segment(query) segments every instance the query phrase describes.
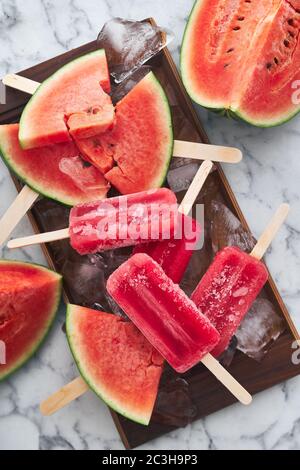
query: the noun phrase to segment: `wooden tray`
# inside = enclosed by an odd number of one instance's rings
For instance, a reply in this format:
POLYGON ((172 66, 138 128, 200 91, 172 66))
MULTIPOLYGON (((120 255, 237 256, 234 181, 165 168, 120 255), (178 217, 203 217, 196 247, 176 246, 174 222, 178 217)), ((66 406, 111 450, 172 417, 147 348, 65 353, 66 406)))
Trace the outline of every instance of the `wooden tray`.
MULTIPOLYGON (((237 353, 229 369, 232 374, 253 394, 300 374, 300 366, 293 365, 291 361, 291 346, 295 338, 299 339, 299 335, 271 277, 266 288, 266 296, 273 304, 279 314, 285 319, 287 329, 273 345, 263 361, 259 363, 247 357, 241 353, 237 353)), ((191 102, 184 89, 175 65, 167 49, 150 62, 155 73, 163 84, 171 102, 174 122, 175 138, 208 143, 208 138, 194 110, 191 102)), ((189 388, 189 397, 195 406, 192 420, 199 419, 223 408, 235 402, 234 397, 221 386, 216 379, 200 364, 183 377, 189 388)), ((162 435, 177 428, 171 425, 152 421, 148 427, 141 426, 126 419, 112 411, 114 421, 126 448, 131 449, 162 435)), ((97 48, 97 42, 90 43, 21 72, 23 76, 41 82, 63 65, 75 58, 97 48)), ((209 177, 211 182, 218 186, 218 195, 240 220, 245 229, 249 229, 231 188, 219 164, 215 173, 209 177)), ((26 94, 11 89, 7 89, 7 104, 0 106, 0 124, 18 122, 23 108, 29 98, 26 94)), ((61 208, 62 219, 53 224, 48 220, 46 225, 42 213, 49 207, 59 207, 56 203, 44 200, 46 202, 37 203, 29 215, 33 228, 37 232, 62 228, 66 222, 67 214, 66 209, 61 208)), ((42 246, 49 264, 53 269, 60 270, 61 266, 57 256, 58 243, 42 246)), ((65 299, 75 303, 74 292, 71 285, 65 285, 65 299)), ((164 385, 178 376, 167 368, 162 381, 164 385)), ((21 183, 14 177, 13 178, 18 190, 22 187, 21 183)), ((205 201, 205 195, 197 201, 205 201)), ((59 249, 65 249, 66 245, 61 245, 59 249)))

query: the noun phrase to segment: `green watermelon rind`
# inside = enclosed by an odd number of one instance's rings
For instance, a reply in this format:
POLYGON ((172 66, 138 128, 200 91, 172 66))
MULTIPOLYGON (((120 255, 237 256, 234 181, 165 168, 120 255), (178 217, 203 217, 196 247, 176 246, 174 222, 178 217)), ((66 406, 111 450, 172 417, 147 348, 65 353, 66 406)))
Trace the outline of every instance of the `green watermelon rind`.
MULTIPOLYGON (((44 332, 41 336, 33 345, 30 349, 21 356, 11 369, 7 370, 3 376, 2 376, 0 372, 0 383, 5 380, 20 369, 31 359, 44 343, 50 331, 56 317, 60 303, 61 299, 63 283, 63 279, 61 275, 41 265, 33 263, 29 263, 15 260, 0 260, 0 264, 11 264, 23 266, 27 267, 28 266, 34 267, 38 270, 47 272, 50 275, 57 279, 57 293, 54 299, 53 307, 49 313, 48 320, 45 326, 44 332)), ((0 370, 1 372, 1 365, 0 370)))
POLYGON ((19 140, 21 148, 26 149, 24 145, 23 139, 22 137, 23 129, 25 129, 26 125, 27 112, 30 111, 32 103, 34 103, 36 98, 43 94, 43 90, 47 85, 61 76, 62 81, 63 80, 64 72, 68 71, 74 67, 80 62, 86 61, 88 58, 96 56, 102 57, 105 52, 104 48, 99 50, 93 51, 83 55, 71 61, 60 68, 53 74, 41 83, 26 105, 22 113, 20 120, 19 136, 19 140))
POLYGON ((186 90, 189 95, 194 102, 208 110, 222 116, 239 120, 260 128, 270 128, 282 125, 288 122, 300 113, 300 107, 286 116, 274 121, 260 122, 248 117, 246 113, 239 109, 225 108, 216 104, 212 103, 211 104, 200 99, 191 89, 187 75, 187 71, 184 62, 184 51, 185 47, 188 47, 188 33, 190 28, 194 13, 198 5, 200 7, 201 0, 196 0, 191 11, 186 24, 183 37, 180 55, 180 63, 181 77, 186 90))
POLYGON ((149 425, 150 417, 146 419, 140 415, 136 415, 132 413, 128 412, 119 404, 104 393, 99 390, 99 384, 98 387, 88 375, 85 370, 85 368, 78 356, 76 345, 74 345, 73 332, 73 312, 78 306, 70 304, 67 305, 66 322, 66 329, 67 337, 70 349, 80 374, 90 389, 105 403, 113 410, 126 418, 136 422, 143 425, 149 425))
POLYGON ((151 80, 157 88, 159 94, 160 94, 165 107, 166 114, 168 118, 169 138, 170 142, 168 154, 165 165, 161 172, 161 175, 156 187, 162 187, 166 180, 168 171, 173 154, 174 146, 174 136, 172 116, 170 104, 167 96, 161 84, 153 72, 148 72, 151 80))
POLYGON ((72 207, 79 202, 74 199, 70 198, 58 197, 51 193, 44 190, 42 186, 37 185, 39 184, 34 184, 26 177, 21 174, 16 168, 8 154, 4 151, 1 145, 1 138, 0 141, 0 156, 5 164, 9 170, 17 176, 20 180, 34 191, 41 195, 45 197, 53 200, 66 206, 72 207))

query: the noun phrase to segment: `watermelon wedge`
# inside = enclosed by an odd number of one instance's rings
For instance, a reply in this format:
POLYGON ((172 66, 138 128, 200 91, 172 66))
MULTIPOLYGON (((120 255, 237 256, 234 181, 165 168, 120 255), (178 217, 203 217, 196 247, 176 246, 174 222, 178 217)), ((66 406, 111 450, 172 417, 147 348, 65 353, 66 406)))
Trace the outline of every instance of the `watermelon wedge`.
POLYGON ((6 359, 0 361, 0 380, 5 379, 25 363, 36 351, 44 339, 55 317, 60 302, 62 286, 62 277, 56 273, 43 267, 16 261, 0 260, 0 338, 1 350, 6 359))
MULTIPOLYGON (((72 141, 66 124, 71 118, 71 128, 76 135, 89 136, 97 134, 102 121, 101 113, 92 114, 91 109, 105 109, 110 108, 112 122, 114 118, 114 109, 109 96, 103 90, 110 92, 109 73, 104 49, 98 51, 87 54, 69 63, 61 68, 54 74, 42 83, 25 108, 21 117, 19 135, 20 143, 23 149, 30 149, 38 147, 42 147, 53 144, 72 141), (84 114, 83 122, 78 122, 78 112, 84 114), (72 114, 77 115, 73 123, 72 114)), ((105 119, 107 120, 107 113, 105 119)))
POLYGON ((19 127, 18 124, 0 126, 0 154, 7 166, 25 183, 37 192, 47 197, 67 205, 73 206, 82 203, 105 198, 110 186, 108 182, 96 168, 86 166, 84 162, 79 156, 79 152, 74 143, 72 142, 58 144, 38 149, 26 150, 22 150, 19 143, 18 136, 19 127))
POLYGON ((106 179, 123 194, 127 194, 159 187, 163 184, 168 168, 173 149, 173 137, 171 113, 167 97, 155 75, 151 71, 116 105, 116 122, 112 130, 91 139, 87 139, 77 143, 84 155, 96 166, 102 171, 114 161, 116 165, 110 169, 105 174, 106 179))
POLYGON ((183 82, 192 99, 203 106, 228 115, 236 116, 256 126, 266 127, 278 125, 292 118, 300 109, 299 91, 300 67, 300 45, 299 38, 300 16, 300 0, 255 0, 247 1, 225 0, 198 0, 195 4, 185 31, 181 54, 181 68, 183 82))
POLYGON ((157 394, 160 379, 163 367, 163 359, 131 322, 126 322, 116 315, 101 312, 73 305, 68 305, 67 312, 67 335, 72 353, 82 376, 93 391, 113 409, 128 418, 141 424, 147 425, 150 420, 157 394))

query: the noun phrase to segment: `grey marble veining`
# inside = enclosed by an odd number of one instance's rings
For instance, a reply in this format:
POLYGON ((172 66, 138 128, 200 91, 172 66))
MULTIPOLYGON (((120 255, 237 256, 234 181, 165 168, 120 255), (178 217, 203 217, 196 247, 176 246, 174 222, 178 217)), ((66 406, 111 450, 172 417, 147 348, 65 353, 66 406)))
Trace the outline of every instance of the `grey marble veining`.
MULTIPOLYGON (((267 262, 293 318, 300 329, 300 289, 299 285, 300 263, 300 202, 299 195, 300 167, 299 153, 300 143, 300 116, 279 128, 271 129, 257 129, 242 123, 224 119, 198 108, 202 121, 213 143, 237 146, 243 150, 245 159, 240 165, 224 169, 254 234, 258 236, 278 204, 283 201, 291 203, 292 211, 287 224, 280 232, 267 256, 267 262)), ((90 392, 51 418, 42 418, 38 410, 39 402, 76 375, 76 369, 61 329, 65 312, 63 308, 45 346, 33 360, 11 379, 0 385, 0 449, 119 449, 123 447, 106 406, 90 392)), ((0 75, 21 70, 94 39, 105 21, 114 16, 137 19, 153 16, 159 24, 174 31, 176 38, 170 49, 178 65, 181 38, 193 0, 105 0, 13 0, 2 0, 0 4, 0 75)), ((250 409, 236 405, 150 443, 145 449, 300 449, 300 412, 299 405, 300 377, 256 396, 250 409)), ((5 166, 0 161, 0 215, 14 199, 16 193, 5 166)), ((1 257, 23 259, 43 263, 45 258, 37 247, 11 253, 1 249, 1 257)), ((28 221, 24 220, 15 231, 16 236, 32 233, 28 221)))

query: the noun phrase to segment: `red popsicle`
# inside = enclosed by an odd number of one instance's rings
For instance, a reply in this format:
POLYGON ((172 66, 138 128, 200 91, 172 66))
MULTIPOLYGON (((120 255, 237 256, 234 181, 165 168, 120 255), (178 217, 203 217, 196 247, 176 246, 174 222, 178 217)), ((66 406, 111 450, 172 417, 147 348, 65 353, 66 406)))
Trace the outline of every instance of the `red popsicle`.
POLYGON ((226 247, 217 254, 213 262, 193 293, 192 300, 196 305, 207 317, 219 332, 221 337, 220 341, 212 353, 216 357, 220 355, 227 347, 232 337, 235 333, 242 320, 266 282, 268 278, 268 272, 264 264, 246 253, 235 247, 226 247))
POLYGON ((72 209, 70 215, 70 225, 69 230, 72 247, 82 255, 133 245, 151 240, 160 240, 174 236, 178 218, 176 197, 173 192, 164 188, 129 195, 112 198, 101 201, 79 205, 72 209))
POLYGON ((206 317, 199 311, 191 300, 186 295, 165 273, 158 263, 145 254, 136 254, 117 269, 110 277, 107 283, 107 290, 114 299, 152 344, 175 370, 181 373, 185 372, 195 365, 215 347, 221 338, 217 331, 206 317))
POLYGON ((165 240, 158 242, 154 242, 138 245, 134 248, 133 254, 142 253, 148 254, 150 256, 161 266, 167 275, 174 283, 180 283, 199 240, 201 232, 200 224, 194 219, 183 214, 179 214, 179 218, 175 236, 170 240, 165 240))

